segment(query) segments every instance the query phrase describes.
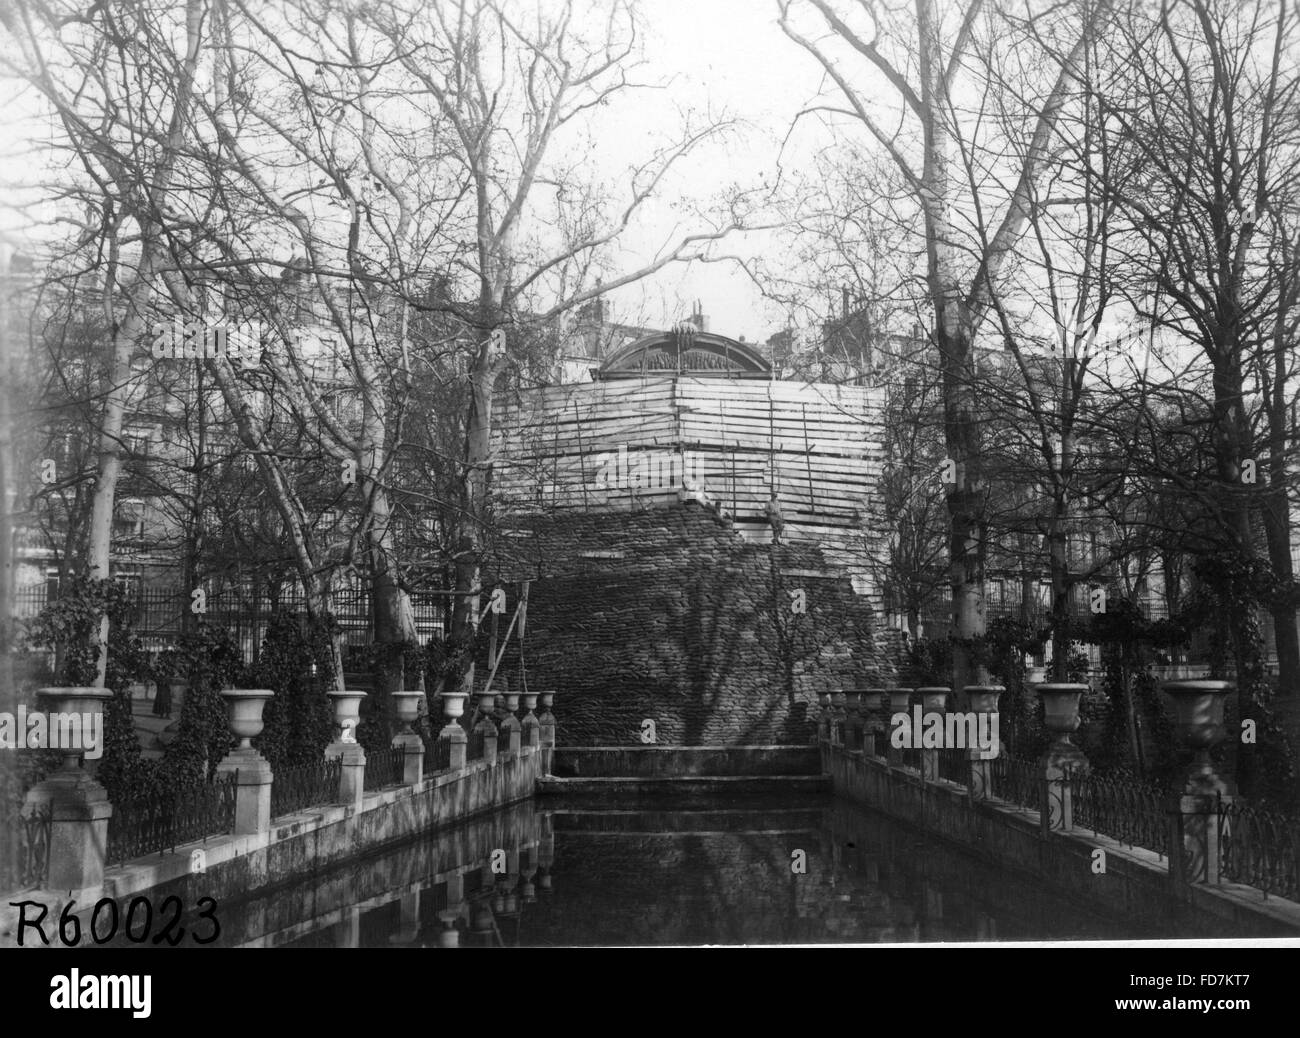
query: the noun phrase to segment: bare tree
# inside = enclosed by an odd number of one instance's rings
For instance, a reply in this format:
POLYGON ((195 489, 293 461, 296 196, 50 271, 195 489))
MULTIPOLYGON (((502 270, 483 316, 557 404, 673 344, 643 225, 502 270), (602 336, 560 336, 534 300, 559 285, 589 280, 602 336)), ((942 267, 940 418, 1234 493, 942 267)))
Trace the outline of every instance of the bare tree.
MULTIPOLYGON (((94 273, 105 326, 111 329, 112 348, 103 381, 102 412, 98 425, 98 458, 86 567, 91 579, 108 580, 113 518, 121 459, 120 445, 129 396, 139 381, 131 359, 150 322, 152 307, 161 285, 168 254, 167 208, 175 190, 182 153, 190 137, 190 117, 205 10, 200 0, 188 0, 182 14, 183 49, 174 51, 170 30, 174 12, 139 4, 125 11, 96 6, 83 16, 77 8, 21 3, 6 9, 3 24, 19 46, 22 76, 38 90, 62 128, 67 156, 85 175, 82 205, 98 219, 88 233, 98 244, 94 273), (46 59, 47 45, 59 41, 59 61, 46 59)), ((107 660, 108 617, 104 615, 96 636, 97 683, 103 685, 107 660)))
MULTIPOLYGON (((1134 303, 1145 317, 1197 347, 1208 364, 1219 576, 1215 578, 1220 595, 1241 605, 1228 609, 1243 718, 1265 707, 1261 646, 1247 587, 1255 583, 1257 555, 1254 516, 1262 505, 1269 548, 1276 574, 1289 575, 1289 530, 1284 527, 1278 492, 1287 485, 1287 421, 1277 395, 1284 401, 1290 372, 1276 350, 1287 339, 1292 274, 1277 263, 1295 226, 1288 213, 1293 198, 1300 122, 1294 115, 1299 79, 1291 59, 1295 19, 1288 4, 1241 5, 1213 0, 1193 0, 1187 3, 1162 2, 1155 19, 1136 7, 1120 22, 1122 51, 1132 59, 1113 83, 1107 114, 1136 143, 1143 161, 1144 177, 1112 188, 1142 248, 1144 291, 1134 293, 1134 303), (1254 429, 1257 401, 1272 426, 1265 440, 1270 463, 1261 466, 1254 429)), ((1273 601, 1284 690, 1294 696, 1300 659, 1292 595, 1273 601)), ((1249 764, 1243 759, 1243 785, 1250 783, 1249 764)))
MULTIPOLYGON (((951 15, 935 0, 918 0, 912 13, 884 3, 865 3, 851 13, 827 0, 777 0, 783 31, 818 61, 835 87, 841 102, 820 104, 811 109, 844 116, 863 128, 894 161, 923 214, 932 333, 942 375, 946 447, 957 474, 946 495, 950 518, 950 572, 956 633, 955 682, 959 687, 979 677, 969 659, 968 644, 984 634, 985 485, 981 470, 980 410, 973 388, 976 334, 989 312, 993 290, 1003 276, 1037 202, 1034 187, 1051 155, 1057 123, 1072 91, 1087 44, 1109 11, 1107 1, 1068 8, 1057 30, 1075 37, 1059 59, 1009 27, 994 6, 975 0, 951 15), (1026 118, 1027 134, 1015 141, 983 139, 979 112, 994 83, 973 44, 982 32, 993 35, 1004 34, 990 53, 1001 56, 1019 47, 1040 55, 1048 76, 1026 118), (883 89, 892 97, 895 112, 882 116, 872 94, 883 89), (966 98, 976 95, 973 112, 966 98)), ((1028 70, 1034 62, 1022 56, 1021 67, 1028 70)))
POLYGON ((466 687, 474 680, 469 651, 479 616, 479 572, 484 534, 491 524, 489 473, 493 395, 529 325, 542 326, 598 294, 638 281, 669 264, 703 256, 709 244, 743 224, 742 201, 733 199, 712 225, 678 236, 648 262, 593 284, 587 272, 604 259, 679 161, 726 127, 707 117, 629 168, 626 189, 611 201, 585 182, 561 149, 578 141, 585 115, 612 104, 637 86, 631 77, 639 37, 636 10, 623 0, 593 4, 570 1, 522 14, 499 0, 463 0, 435 6, 392 0, 371 8, 367 19, 389 39, 411 84, 407 97, 423 126, 449 125, 458 147, 448 158, 461 193, 453 220, 462 219, 468 246, 453 256, 454 288, 442 304, 466 330, 468 411, 465 419, 459 518, 454 547, 456 596, 453 632, 466 687))

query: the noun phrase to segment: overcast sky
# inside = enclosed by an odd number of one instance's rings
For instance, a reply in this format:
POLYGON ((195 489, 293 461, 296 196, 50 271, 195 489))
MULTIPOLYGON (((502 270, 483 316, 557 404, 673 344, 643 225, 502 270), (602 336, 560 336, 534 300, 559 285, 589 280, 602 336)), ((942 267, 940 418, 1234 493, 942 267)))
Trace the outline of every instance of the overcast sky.
MULTIPOLYGON (((790 41, 776 23, 776 4, 770 0, 645 0, 642 7, 650 31, 645 41, 646 77, 670 80, 668 95, 648 91, 637 104, 638 120, 619 120, 610 133, 609 152, 601 161, 617 161, 643 152, 642 142, 654 126, 666 134, 678 116, 674 103, 719 113, 726 112, 746 124, 746 130, 723 145, 708 147, 691 164, 679 188, 704 199, 733 181, 756 184, 774 178, 783 140, 797 111, 820 91, 821 76, 812 59, 790 41)), ((688 313, 695 298, 701 300, 712 330, 735 337, 763 340, 786 324, 784 313, 763 299, 748 277, 727 264, 697 264, 675 267, 614 296, 615 316, 648 323, 668 323, 688 313)), ((673 224, 666 218, 653 223, 658 233, 640 230, 629 242, 629 260, 649 254, 671 235, 673 224)), ((771 244, 766 235, 737 238, 736 249, 746 254, 771 244)), ((785 154, 795 162, 807 156, 807 134, 785 154)))
MULTIPOLYGON (((754 185, 774 176, 781 143, 797 110, 819 91, 821 78, 812 60, 785 37, 776 23, 776 4, 770 0, 643 0, 641 7, 648 32, 644 40, 645 67, 638 72, 643 81, 667 83, 667 89, 639 92, 601 132, 601 149, 592 159, 605 175, 614 176, 630 162, 645 158, 649 141, 670 135, 679 124, 680 111, 727 113, 745 126, 725 143, 708 146, 684 166, 671 192, 705 201, 731 182, 754 185)), ((671 267, 646 283, 613 296, 614 316, 634 323, 667 324, 689 312, 693 299, 701 300, 713 331, 762 340, 785 324, 784 313, 764 301, 747 276, 724 264, 671 267)), ((8 96, 0 113, 0 177, 8 203, 0 207, 0 231, 22 228, 34 216, 46 220, 52 213, 43 205, 40 214, 16 212, 15 202, 34 200, 15 190, 31 173, 21 142, 37 127, 22 117, 33 111, 27 98, 8 96)), ((636 267, 681 231, 680 210, 669 212, 666 199, 657 203, 624 244, 626 267, 636 267)), ((748 252, 768 245, 766 238, 736 242, 736 249, 748 252)))

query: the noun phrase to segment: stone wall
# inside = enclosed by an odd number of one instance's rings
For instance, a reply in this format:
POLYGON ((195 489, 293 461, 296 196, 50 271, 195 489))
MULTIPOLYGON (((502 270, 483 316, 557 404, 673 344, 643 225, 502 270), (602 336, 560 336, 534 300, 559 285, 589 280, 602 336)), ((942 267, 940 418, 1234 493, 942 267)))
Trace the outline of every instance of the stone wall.
POLYGON ((1113 917, 1126 918, 1155 936, 1170 925, 1181 934, 1220 938, 1292 936, 1300 932, 1300 905, 1240 884, 1192 884, 1176 888, 1169 876, 1167 860, 1152 851, 1119 843, 1105 835, 1084 830, 1054 831, 1043 837, 1038 813, 993 799, 973 801, 967 790, 947 781, 924 782, 919 775, 858 752, 821 742, 823 761, 835 794, 936 835, 999 869, 1023 871, 1034 877, 1036 887, 1093 907, 1113 917), (1095 872, 1094 850, 1105 851, 1105 872, 1095 872))
MULTIPOLYGON (((562 689, 556 712, 560 745, 640 745, 643 720, 654 721, 656 745, 805 744, 815 735, 808 711, 820 689, 887 683, 894 668, 873 640, 873 621, 869 602, 855 593, 846 572, 828 562, 817 546, 750 544, 713 510, 693 501, 657 510, 598 514, 569 512, 512 521, 513 535, 503 545, 498 575, 506 579, 532 578, 524 656, 529 689, 562 689)), ((500 672, 516 689, 519 681, 519 654, 513 642, 500 672)))
MULTIPOLYGON (((440 771, 424 777, 418 785, 394 787, 364 794, 361 810, 342 804, 323 805, 272 819, 269 830, 249 835, 226 835, 179 846, 170 853, 152 854, 106 870, 101 888, 73 893, 42 889, 11 896, 0 908, 0 948, 16 945, 20 912, 12 902, 33 901, 48 908, 46 934, 71 900, 85 927, 94 904, 103 896, 121 902, 140 894, 157 904, 173 893, 192 907, 200 896, 212 897, 219 905, 293 885, 387 847, 533 797, 543 770, 543 749, 524 745, 518 751, 502 751, 494 762, 474 761, 459 769, 440 771), (202 847, 206 865, 201 877, 192 873, 191 852, 202 847)), ((36 941, 34 932, 24 936, 36 941)), ((32 919, 40 912, 32 907, 32 919)))

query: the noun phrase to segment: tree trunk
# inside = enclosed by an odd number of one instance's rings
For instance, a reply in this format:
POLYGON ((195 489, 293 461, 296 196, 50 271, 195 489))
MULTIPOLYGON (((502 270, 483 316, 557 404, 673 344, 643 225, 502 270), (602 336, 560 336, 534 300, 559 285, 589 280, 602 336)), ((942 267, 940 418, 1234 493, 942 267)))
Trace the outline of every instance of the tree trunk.
MULTIPOLYGON (((472 693, 474 678, 474 648, 480 610, 479 581, 483 533, 489 520, 489 481, 487 467, 490 457, 491 416, 492 398, 497 373, 487 337, 480 343, 471 374, 471 398, 466 430, 465 464, 466 468, 462 511, 455 564, 456 595, 453 619, 453 642, 461 656, 461 690, 472 693)), ((484 321, 484 327, 492 327, 494 322, 484 321)))
MULTIPOLYGON (((367 450, 363 455, 366 460, 365 473, 361 482, 363 494, 370 503, 370 522, 367 532, 367 547, 371 584, 375 643, 383 648, 386 657, 384 670, 387 692, 404 690, 407 683, 404 660, 406 646, 419 640, 408 595, 401 586, 393 551, 391 523, 391 501, 381 478, 382 465, 373 460, 380 456, 377 451, 367 450)), ((416 675, 411 687, 422 687, 423 677, 422 673, 416 675)))
MULTIPOLYGON (((1243 404, 1241 353, 1229 332, 1217 346, 1213 375, 1216 465, 1221 486, 1220 518, 1232 553, 1243 561, 1254 559, 1255 555, 1251 516, 1251 495, 1242 481, 1242 462, 1248 453, 1249 427, 1243 404)), ((1235 663, 1239 719, 1254 716, 1254 698, 1263 679, 1264 671, 1253 601, 1240 608, 1231 608, 1226 620, 1235 663)), ((1254 791, 1256 778, 1253 755, 1237 753, 1237 778, 1242 794, 1249 795, 1254 791)), ((1219 587, 1219 594, 1235 605, 1242 604, 1229 587, 1219 587)))
MULTIPOLYGON (((186 0, 186 54, 171 116, 163 156, 138 217, 141 225, 142 253, 134 284, 129 292, 127 316, 120 324, 114 322, 113 345, 105 383, 104 406, 99 430, 97 471, 88 538, 87 573, 91 579, 106 580, 110 577, 112 527, 117 482, 121 471, 120 445, 129 388, 132 384, 131 360, 137 339, 145 333, 145 318, 155 293, 155 282, 164 254, 163 230, 157 216, 170 189, 176 160, 184 144, 187 116, 200 50, 200 32, 204 10, 201 0, 186 0)), ((91 636, 91 645, 96 657, 96 686, 105 686, 108 648, 109 620, 105 613, 91 636)))
MULTIPOLYGON (((1273 367, 1270 398, 1265 401, 1269 450, 1268 487, 1262 505, 1262 517, 1271 569, 1282 585, 1292 584, 1295 574, 1291 552, 1292 530, 1288 492, 1289 481, 1287 448, 1290 434, 1287 394, 1289 350, 1284 321, 1279 318, 1272 348, 1273 367)), ((1278 663, 1278 699, 1288 713, 1294 712, 1300 703, 1300 632, 1297 628, 1297 609, 1291 600, 1273 602, 1270 611, 1273 622, 1278 663)), ((1296 723, 1300 725, 1300 715, 1296 715, 1296 723)))
POLYGON ((951 219, 953 197, 952 174, 954 144, 946 106, 945 64, 940 44, 940 19, 933 2, 918 3, 918 37, 924 116, 925 154, 922 174, 927 247, 927 283, 935 317, 935 339, 938 349, 944 408, 945 445, 949 459, 956 464, 957 479, 949 488, 946 502, 950 518, 950 572, 954 636, 953 672, 954 691, 959 692, 966 684, 987 684, 987 673, 973 658, 971 643, 985 635, 986 619, 983 593, 985 544, 980 466, 980 440, 972 382, 974 321, 965 301, 966 293, 958 279, 962 254, 951 219))
POLYGON ((14 293, 11 277, 12 249, 0 245, 4 252, 0 256, 0 710, 12 713, 18 704, 13 671, 12 642, 14 630, 13 610, 15 601, 14 518, 19 496, 14 439, 13 399, 17 378, 11 316, 11 297, 14 293))
MULTIPOLYGON (((330 613, 330 591, 312 555, 306 520, 300 503, 274 458, 273 453, 251 415, 251 408, 235 386, 229 362, 223 359, 214 363, 217 380, 241 441, 253 454, 268 493, 280 517, 303 589, 309 620, 319 623, 330 613)), ((342 634, 337 632, 331 636, 331 651, 334 673, 333 686, 339 690, 345 690, 342 634)))

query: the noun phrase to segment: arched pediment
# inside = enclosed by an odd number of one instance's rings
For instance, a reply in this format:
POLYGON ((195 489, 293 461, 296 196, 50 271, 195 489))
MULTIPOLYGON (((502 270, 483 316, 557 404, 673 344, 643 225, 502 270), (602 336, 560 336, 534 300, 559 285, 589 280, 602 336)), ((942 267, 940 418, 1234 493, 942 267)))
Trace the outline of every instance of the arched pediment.
POLYGON ((618 348, 605 359, 596 375, 599 380, 667 373, 688 373, 696 376, 733 377, 770 377, 772 366, 763 355, 751 345, 718 334, 696 331, 690 324, 671 331, 647 336, 618 348))

